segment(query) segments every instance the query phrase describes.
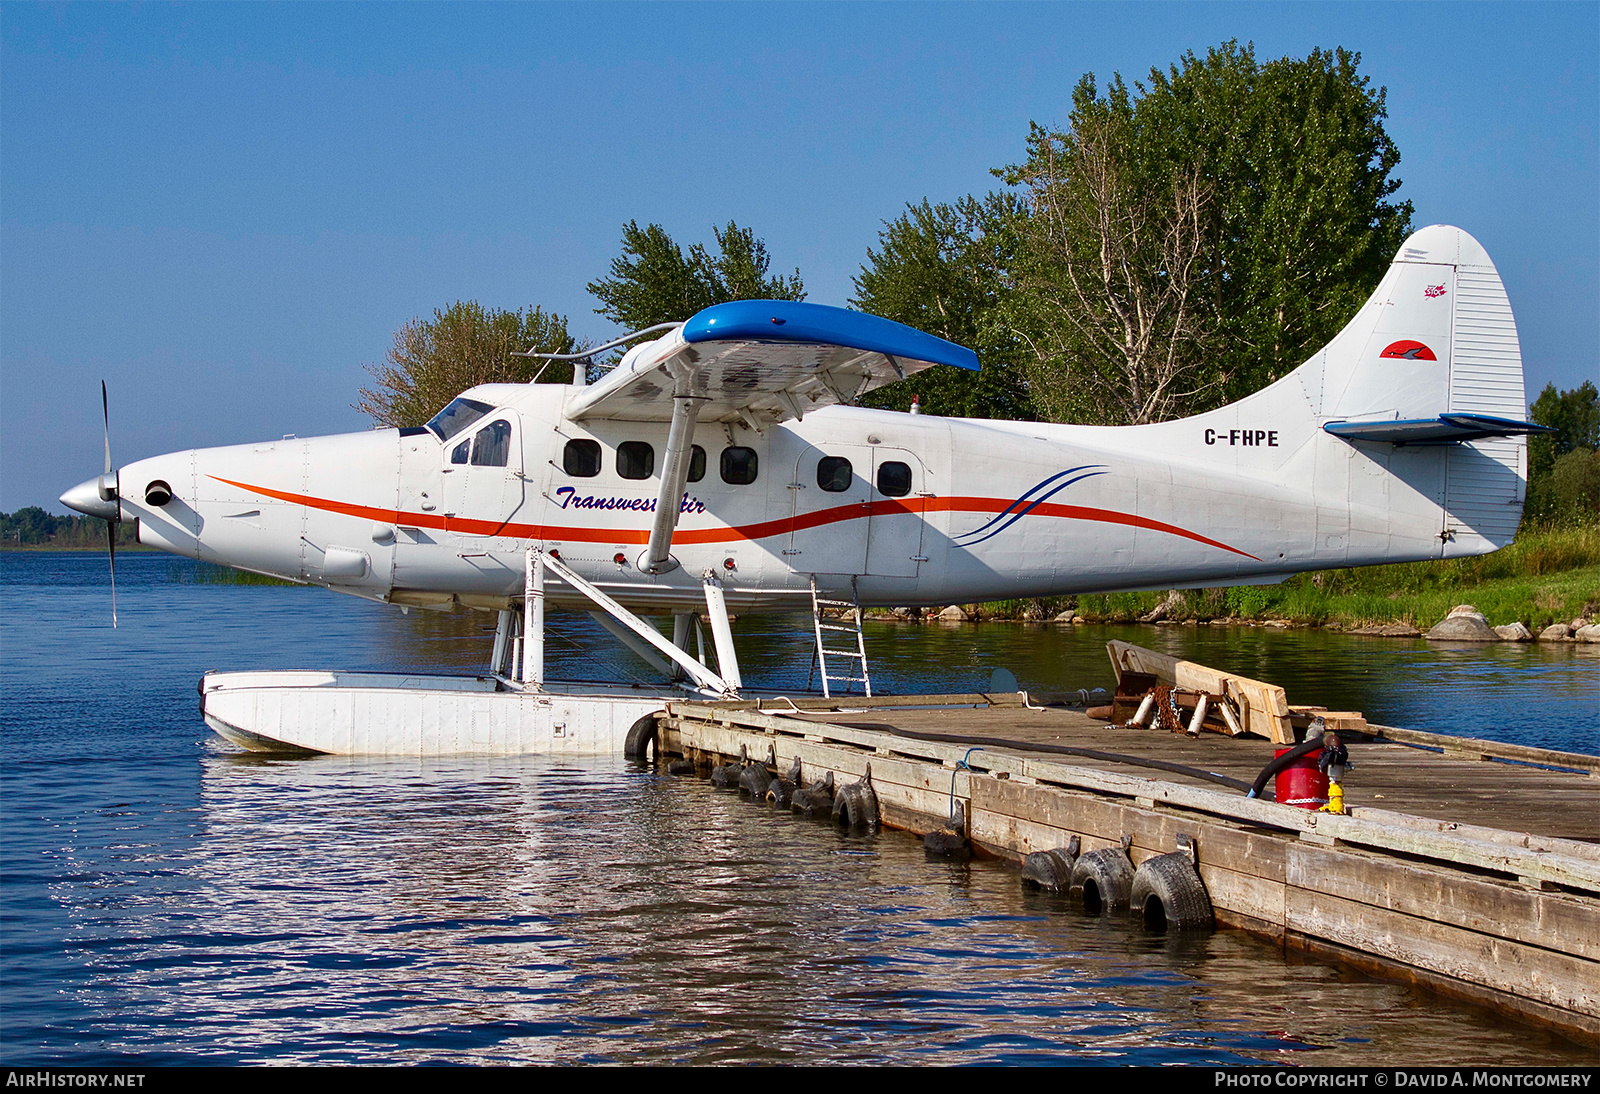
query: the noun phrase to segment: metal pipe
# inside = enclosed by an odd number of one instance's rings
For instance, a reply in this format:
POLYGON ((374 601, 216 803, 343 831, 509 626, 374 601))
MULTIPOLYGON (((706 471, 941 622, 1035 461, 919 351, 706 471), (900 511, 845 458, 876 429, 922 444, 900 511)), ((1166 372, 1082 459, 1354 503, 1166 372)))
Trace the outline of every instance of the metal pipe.
POLYGON ((505 673, 507 666, 509 640, 511 636, 511 623, 514 613, 509 610, 503 610, 498 613, 497 623, 491 659, 491 673, 497 675, 505 673))
POLYGON ((672 536, 680 515, 683 496, 692 459, 693 440, 699 408, 705 397, 684 395, 675 396, 659 496, 645 556, 639 567, 647 573, 658 574, 676 568, 677 564, 670 556, 672 536))
POLYGON ((666 322, 637 330, 599 346, 575 354, 559 354, 530 351, 514 351, 509 355, 563 361, 585 359, 610 349, 615 348, 644 335, 660 331, 677 329, 684 326, 684 322, 666 322))
POLYGON ((531 683, 535 690, 542 690, 544 675, 545 558, 543 552, 535 548, 529 548, 525 557, 525 581, 522 680, 525 684, 531 683))
POLYGON ((703 572, 704 589, 717 657, 719 674, 735 692, 742 686, 722 585, 714 571, 708 569, 703 572))
MULTIPOLYGON (((689 645, 695 621, 693 613, 679 613, 673 614, 673 645, 687 653, 690 649, 689 645)), ((682 678, 684 674, 679 666, 674 664, 674 679, 682 678)))

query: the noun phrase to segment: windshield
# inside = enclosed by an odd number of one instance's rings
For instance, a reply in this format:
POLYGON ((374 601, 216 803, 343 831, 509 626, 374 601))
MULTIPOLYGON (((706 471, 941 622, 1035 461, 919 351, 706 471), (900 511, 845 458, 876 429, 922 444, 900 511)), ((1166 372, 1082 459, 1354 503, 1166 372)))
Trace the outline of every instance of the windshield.
POLYGON ((427 428, 436 434, 441 441, 446 440, 463 430, 493 410, 492 406, 473 400, 457 397, 427 423, 427 428))

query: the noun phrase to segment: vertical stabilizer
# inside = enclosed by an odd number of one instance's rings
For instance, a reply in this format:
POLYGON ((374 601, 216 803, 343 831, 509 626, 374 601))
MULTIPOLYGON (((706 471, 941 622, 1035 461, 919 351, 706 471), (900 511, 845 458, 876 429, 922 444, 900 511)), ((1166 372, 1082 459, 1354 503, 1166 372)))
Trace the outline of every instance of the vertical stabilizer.
MULTIPOLYGON (((1324 415, 1330 422, 1437 422, 1442 415, 1467 415, 1516 423, 1526 416, 1520 346, 1509 300, 1493 262, 1473 236, 1453 226, 1430 226, 1408 238, 1365 312, 1377 308, 1361 351, 1327 356, 1324 415)), ((1442 553, 1447 556, 1481 553, 1509 543, 1519 525, 1525 493, 1526 437, 1515 435, 1443 441, 1442 553)))

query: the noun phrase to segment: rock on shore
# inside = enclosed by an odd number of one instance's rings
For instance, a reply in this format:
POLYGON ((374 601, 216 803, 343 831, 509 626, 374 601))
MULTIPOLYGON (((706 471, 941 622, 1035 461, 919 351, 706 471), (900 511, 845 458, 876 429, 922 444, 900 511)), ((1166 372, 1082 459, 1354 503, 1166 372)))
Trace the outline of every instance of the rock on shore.
POLYGON ((1457 605, 1443 620, 1428 631, 1425 637, 1431 640, 1478 642, 1502 641, 1502 636, 1489 626, 1484 616, 1471 605, 1457 605))
POLYGON ((1352 628, 1344 633, 1359 636, 1407 637, 1418 637, 1423 634, 1419 629, 1407 623, 1394 622, 1352 628))

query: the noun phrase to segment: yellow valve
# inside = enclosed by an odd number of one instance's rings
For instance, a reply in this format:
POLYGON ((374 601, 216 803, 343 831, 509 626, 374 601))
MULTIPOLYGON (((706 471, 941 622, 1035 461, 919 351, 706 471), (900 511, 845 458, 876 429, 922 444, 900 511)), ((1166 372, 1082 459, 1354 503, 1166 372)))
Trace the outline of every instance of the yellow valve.
POLYGON ((1339 782, 1330 781, 1328 791, 1328 802, 1318 810, 1341 815, 1345 813, 1344 796, 1342 786, 1339 782))

